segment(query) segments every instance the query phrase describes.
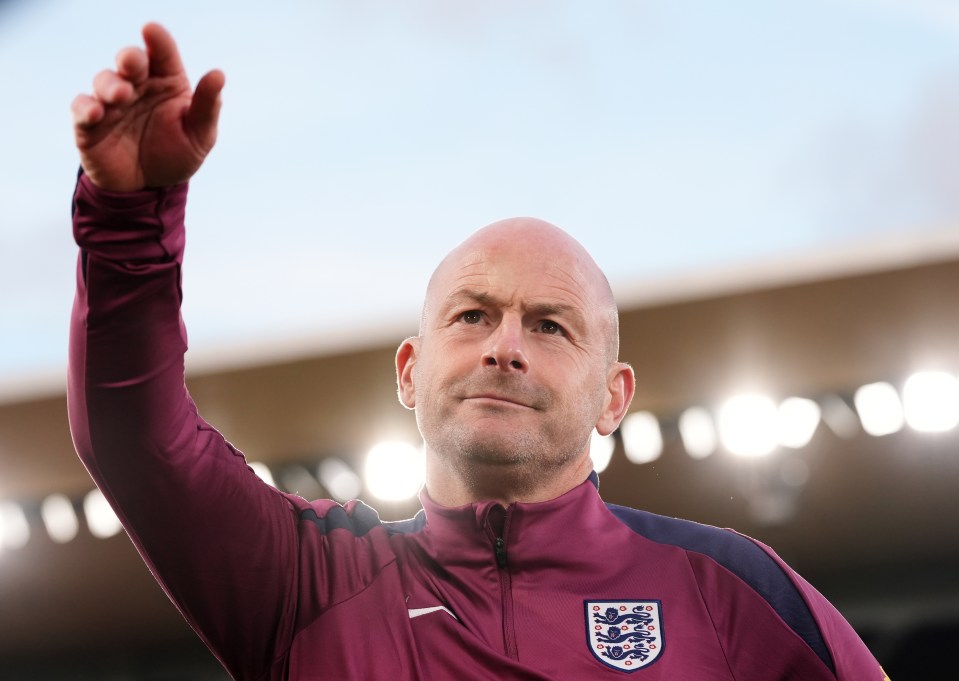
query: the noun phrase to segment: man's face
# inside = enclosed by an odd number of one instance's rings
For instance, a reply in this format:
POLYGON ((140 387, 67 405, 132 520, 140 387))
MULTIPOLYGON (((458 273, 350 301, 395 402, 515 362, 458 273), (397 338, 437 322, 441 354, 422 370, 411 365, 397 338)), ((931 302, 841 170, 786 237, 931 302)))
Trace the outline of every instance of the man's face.
POLYGON ((430 452, 462 475, 547 474, 588 454, 588 441, 609 402, 608 380, 614 357, 610 357, 610 334, 615 333, 614 311, 604 280, 581 248, 558 230, 534 229, 530 231, 497 229, 468 241, 441 265, 430 284, 420 337, 414 341, 415 354, 411 368, 408 406, 415 406, 418 423, 430 452))

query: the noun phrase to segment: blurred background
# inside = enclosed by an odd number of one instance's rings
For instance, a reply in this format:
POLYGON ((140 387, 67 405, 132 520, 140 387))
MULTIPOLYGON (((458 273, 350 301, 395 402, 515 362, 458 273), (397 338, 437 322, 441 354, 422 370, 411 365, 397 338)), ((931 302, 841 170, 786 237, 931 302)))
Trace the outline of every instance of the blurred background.
POLYGON ((606 500, 743 531, 768 543, 841 609, 896 681, 947 677, 949 644, 959 636, 959 333, 959 7, 945 0, 817 0, 716 4, 704 0, 468 2, 456 0, 240 3, 171 1, 153 7, 116 0, 0 0, 0 192, 0 292, 0 679, 225 679, 156 585, 73 454, 66 418, 63 376, 76 251, 70 236, 69 203, 76 172, 68 105, 150 19, 173 31, 193 80, 214 66, 227 72, 220 142, 191 187, 184 312, 191 336, 187 382, 203 412, 276 486, 310 497, 363 498, 389 520, 415 514, 421 462, 414 418, 396 403, 391 357, 399 340, 414 332, 426 279, 441 256, 480 225, 511 215, 537 215, 578 237, 607 273, 622 308, 623 359, 634 364, 640 381, 633 411, 615 435, 594 444, 606 500))

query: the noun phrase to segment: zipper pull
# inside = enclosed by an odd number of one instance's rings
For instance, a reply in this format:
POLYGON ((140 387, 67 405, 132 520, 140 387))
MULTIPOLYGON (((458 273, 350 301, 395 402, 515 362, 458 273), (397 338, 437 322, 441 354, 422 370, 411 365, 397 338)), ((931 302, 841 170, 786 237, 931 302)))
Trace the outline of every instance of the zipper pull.
POLYGON ((495 538, 494 550, 497 564, 499 568, 507 568, 507 556, 505 540, 501 537, 495 538))

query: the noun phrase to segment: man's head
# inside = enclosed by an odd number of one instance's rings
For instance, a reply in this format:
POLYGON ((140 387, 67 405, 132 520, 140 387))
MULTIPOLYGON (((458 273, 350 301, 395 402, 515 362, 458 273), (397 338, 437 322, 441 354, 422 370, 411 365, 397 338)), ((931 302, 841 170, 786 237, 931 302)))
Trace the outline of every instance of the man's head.
POLYGON ((631 368, 618 362, 618 316, 608 281, 582 246, 559 228, 534 218, 514 218, 489 225, 468 238, 442 261, 429 282, 418 336, 402 343, 396 356, 400 400, 414 410, 427 447, 427 486, 432 496, 443 503, 461 503, 482 498, 535 501, 557 496, 583 480, 590 470, 589 439, 594 427, 603 435, 612 432, 625 414, 635 387, 631 368))

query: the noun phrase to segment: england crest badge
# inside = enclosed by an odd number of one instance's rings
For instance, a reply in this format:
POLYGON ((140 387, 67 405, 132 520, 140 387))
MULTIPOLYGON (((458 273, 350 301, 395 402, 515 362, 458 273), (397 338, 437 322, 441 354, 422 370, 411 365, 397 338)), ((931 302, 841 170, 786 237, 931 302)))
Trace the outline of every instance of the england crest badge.
POLYGON ((619 601, 585 601, 585 613, 588 643, 591 653, 603 664, 625 672, 632 672, 650 665, 661 656, 664 646, 664 638, 661 600, 623 600, 619 601))

